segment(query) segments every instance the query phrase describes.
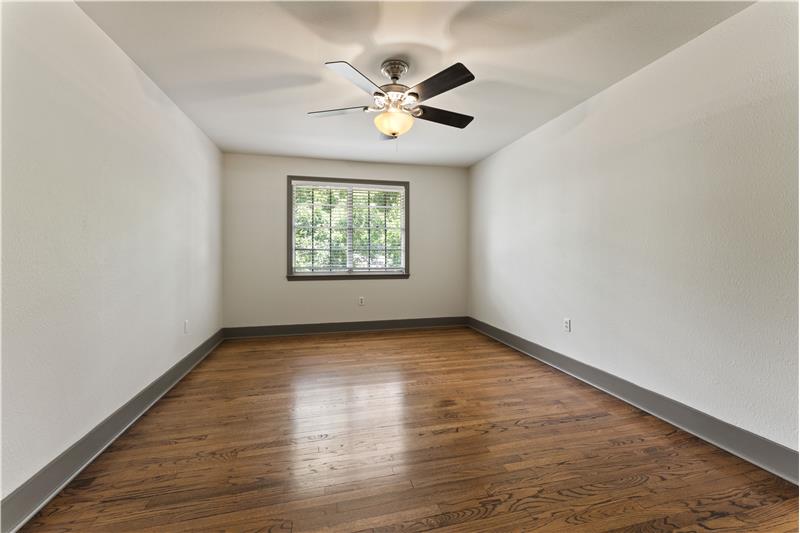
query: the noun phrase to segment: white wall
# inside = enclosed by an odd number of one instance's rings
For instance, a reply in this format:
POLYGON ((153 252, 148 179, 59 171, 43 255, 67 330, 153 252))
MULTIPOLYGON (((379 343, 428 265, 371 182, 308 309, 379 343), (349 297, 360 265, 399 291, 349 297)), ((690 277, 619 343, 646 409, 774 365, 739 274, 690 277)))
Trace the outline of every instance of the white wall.
POLYGON ((470 315, 797 450, 797 293, 797 6, 792 3, 756 4, 476 165, 470 172, 470 315), (573 319, 572 334, 561 330, 563 316, 573 319))
POLYGON ((797 449, 797 136, 796 5, 771 3, 755 5, 472 168, 470 181, 463 169, 240 155, 224 155, 224 184, 220 184, 220 156, 216 148, 74 4, 3 4, 3 229, 2 492, 5 496, 222 326, 223 289, 225 326, 240 326, 470 315, 797 449), (411 279, 289 282, 285 278, 286 174, 408 180, 411 184, 411 279), (569 336, 559 329, 562 317, 572 317, 574 330, 569 336), (190 334, 183 335, 183 320, 190 320, 190 334), (357 307, 357 296, 366 296, 367 306, 357 307))
POLYGON ((226 154, 223 159, 224 217, 224 321, 226 326, 248 326, 456 316, 464 316, 466 311, 467 173, 465 169, 425 166, 349 162, 317 159, 226 154), (381 280, 286 281, 286 258, 287 176, 291 175, 410 181, 410 278, 381 280), (360 308, 356 302, 359 296, 366 297, 366 305, 360 308))
POLYGON ((217 149, 89 18, 73 3, 3 3, 3 223, 2 493, 4 497, 221 327, 221 239, 220 155, 217 149), (190 334, 183 335, 183 320, 190 319, 190 334))

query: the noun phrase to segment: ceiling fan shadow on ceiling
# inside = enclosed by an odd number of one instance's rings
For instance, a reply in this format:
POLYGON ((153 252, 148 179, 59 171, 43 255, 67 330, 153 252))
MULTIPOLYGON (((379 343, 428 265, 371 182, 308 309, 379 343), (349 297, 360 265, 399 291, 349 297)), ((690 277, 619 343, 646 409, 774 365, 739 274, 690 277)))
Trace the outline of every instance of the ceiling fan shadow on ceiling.
POLYGON ((309 112, 309 116, 322 117, 365 112, 376 113, 374 124, 384 139, 394 139, 410 130, 416 118, 462 129, 464 129, 475 117, 433 107, 422 105, 420 103, 476 79, 474 75, 461 63, 454 64, 413 87, 399 83, 400 78, 408 71, 408 63, 398 59, 388 59, 381 66, 381 72, 392 81, 382 86, 378 86, 354 67, 345 61, 326 62, 325 66, 346 78, 373 98, 373 104, 369 106, 360 106, 309 112))

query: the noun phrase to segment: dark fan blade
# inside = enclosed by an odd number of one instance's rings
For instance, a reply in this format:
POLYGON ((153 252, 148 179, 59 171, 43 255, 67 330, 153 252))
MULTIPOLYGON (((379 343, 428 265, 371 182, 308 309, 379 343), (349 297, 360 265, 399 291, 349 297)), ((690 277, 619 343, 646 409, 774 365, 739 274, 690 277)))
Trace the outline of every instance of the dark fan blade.
POLYGON ((417 107, 423 111, 417 118, 434 122, 458 128, 465 128, 474 118, 474 117, 437 108, 421 105, 417 107))
POLYGON ((308 115, 316 117, 323 117, 339 115, 357 112, 363 112, 367 110, 367 106, 359 106, 355 107, 351 107, 319 111, 309 112, 308 115))
POLYGON ((457 63, 411 88, 408 92, 417 94, 419 103, 435 96, 469 82, 475 79, 474 75, 461 63, 457 63))
POLYGON ((335 62, 326 62, 325 65, 330 69, 336 72, 344 77, 369 94, 372 95, 376 93, 383 94, 383 91, 375 83, 370 80, 354 67, 345 61, 337 61, 335 62))

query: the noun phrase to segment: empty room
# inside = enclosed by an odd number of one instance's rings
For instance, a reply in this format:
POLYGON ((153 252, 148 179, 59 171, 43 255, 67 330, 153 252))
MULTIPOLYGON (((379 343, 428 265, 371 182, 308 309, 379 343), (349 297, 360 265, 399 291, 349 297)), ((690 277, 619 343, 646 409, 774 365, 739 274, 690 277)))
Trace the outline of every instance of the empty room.
POLYGON ((502 2, 6 1, 0 3, 2 58, 2 506, 2 533, 241 532, 798 532, 798 4, 787 1, 502 2))

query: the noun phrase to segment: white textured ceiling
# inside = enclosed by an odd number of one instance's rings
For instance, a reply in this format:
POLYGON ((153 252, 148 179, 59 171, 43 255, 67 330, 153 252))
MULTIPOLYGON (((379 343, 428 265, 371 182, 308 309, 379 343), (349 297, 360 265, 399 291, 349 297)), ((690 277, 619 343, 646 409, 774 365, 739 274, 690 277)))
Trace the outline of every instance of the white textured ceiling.
MULTIPOLYGON (((476 162, 691 39, 749 5, 736 2, 378 2, 80 2, 82 9, 225 151, 373 161, 466 165, 476 162), (397 141, 379 141, 369 113, 315 119, 305 115, 307 111, 370 104, 369 96, 322 66, 325 61, 346 60, 381 85, 380 62, 392 56, 408 59, 412 68, 403 80, 409 87, 457 61, 464 63, 477 77, 473 82, 430 100, 426 104, 476 116, 465 131, 417 120, 412 130, 397 141)), ((681 81, 665 79, 665 85, 681 81)))

